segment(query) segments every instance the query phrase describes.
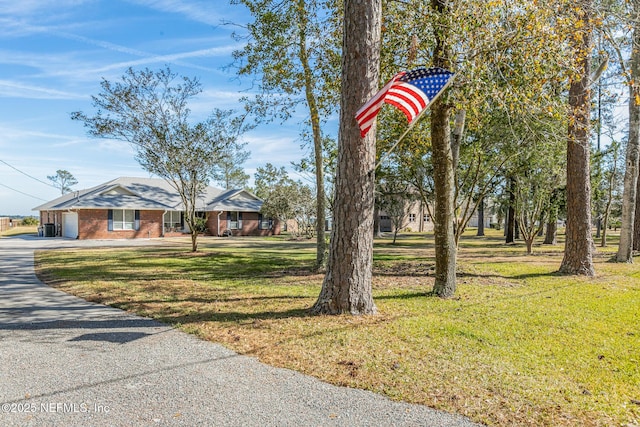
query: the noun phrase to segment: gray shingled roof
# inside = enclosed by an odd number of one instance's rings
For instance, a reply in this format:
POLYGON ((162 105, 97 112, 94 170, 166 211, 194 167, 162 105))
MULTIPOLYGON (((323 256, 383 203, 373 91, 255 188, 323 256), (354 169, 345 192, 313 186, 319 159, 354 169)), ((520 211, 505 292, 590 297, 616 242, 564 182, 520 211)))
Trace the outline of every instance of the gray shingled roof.
MULTIPOLYGON (((78 209, 112 209, 165 210, 183 210, 184 207, 178 193, 164 179, 121 177, 92 188, 71 192, 32 209, 36 211, 78 209)), ((223 190, 208 186, 198 203, 197 208, 208 211, 220 210, 229 211, 259 211, 263 201, 245 190, 223 190)))
POLYGON ((256 196, 244 190, 239 190, 229 190, 225 191, 208 204, 206 210, 209 211, 232 211, 255 212, 259 212, 263 202, 256 196))

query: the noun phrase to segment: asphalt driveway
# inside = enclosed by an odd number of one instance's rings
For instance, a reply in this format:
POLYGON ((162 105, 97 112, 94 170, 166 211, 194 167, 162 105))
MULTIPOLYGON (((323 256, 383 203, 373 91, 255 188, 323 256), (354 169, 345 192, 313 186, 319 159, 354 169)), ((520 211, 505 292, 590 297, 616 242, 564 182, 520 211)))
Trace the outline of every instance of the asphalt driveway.
POLYGON ((0 425, 7 426, 320 426, 342 425, 401 426, 471 426, 475 424, 462 417, 436 411, 424 406, 394 402, 370 392, 333 386, 293 371, 266 366, 249 357, 241 356, 219 345, 201 340, 154 321, 128 314, 120 310, 87 302, 44 285, 34 276, 33 253, 35 249, 57 247, 167 244, 164 240, 84 241, 30 237, 0 238, 0 425))

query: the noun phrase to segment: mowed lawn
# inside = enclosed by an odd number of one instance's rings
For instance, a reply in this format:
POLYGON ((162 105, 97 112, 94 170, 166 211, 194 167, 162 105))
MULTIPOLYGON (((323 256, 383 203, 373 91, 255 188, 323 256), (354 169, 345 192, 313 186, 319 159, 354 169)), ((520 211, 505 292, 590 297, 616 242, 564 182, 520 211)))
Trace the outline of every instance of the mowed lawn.
POLYGON ((433 284, 434 256, 433 235, 405 235, 393 246, 390 239, 376 240, 373 287, 378 316, 310 316, 307 311, 318 295, 323 277, 310 271, 315 258, 314 242, 289 241, 284 238, 202 238, 199 253, 190 253, 188 239, 177 240, 173 247, 40 251, 35 258, 40 279, 66 292, 166 322, 205 339, 220 343, 239 352, 259 358, 263 362, 304 372, 335 384, 371 390, 394 399, 418 403, 461 414, 490 425, 640 426, 640 266, 608 262, 617 249, 615 240, 595 252, 597 278, 561 276, 555 273, 561 263, 563 246, 535 245, 533 256, 526 256, 524 244, 504 245, 501 233, 492 230, 487 237, 464 236, 459 249, 457 297, 445 301, 428 295, 433 284))
POLYGON ((19 226, 15 227, 11 227, 10 229, 0 232, 0 237, 7 237, 19 235, 24 234, 37 234, 37 226, 19 226))

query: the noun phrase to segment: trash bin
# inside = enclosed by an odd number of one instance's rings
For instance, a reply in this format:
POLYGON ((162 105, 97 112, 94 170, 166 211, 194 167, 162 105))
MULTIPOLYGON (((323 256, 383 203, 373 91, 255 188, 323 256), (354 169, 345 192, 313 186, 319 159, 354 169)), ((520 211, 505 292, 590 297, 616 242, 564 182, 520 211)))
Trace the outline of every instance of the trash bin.
POLYGON ((37 230, 38 232, 38 237, 44 237, 44 227, 42 226, 38 226, 37 230))
POLYGON ((55 237, 55 224, 51 223, 48 223, 44 224, 44 237, 55 237))

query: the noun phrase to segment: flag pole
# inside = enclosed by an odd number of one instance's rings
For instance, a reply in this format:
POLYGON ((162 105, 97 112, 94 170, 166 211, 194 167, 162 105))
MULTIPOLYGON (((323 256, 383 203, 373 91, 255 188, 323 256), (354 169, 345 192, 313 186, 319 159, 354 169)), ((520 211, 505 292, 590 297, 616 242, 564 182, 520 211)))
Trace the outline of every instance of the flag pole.
POLYGON ((376 170, 381 164, 391 153, 399 144, 406 136, 409 132, 417 123, 424 114, 430 107, 439 97, 452 83, 456 75, 457 74, 453 74, 447 82, 439 92, 429 102, 425 107, 412 122, 389 150, 381 155, 380 159, 375 166, 372 172, 376 170))

